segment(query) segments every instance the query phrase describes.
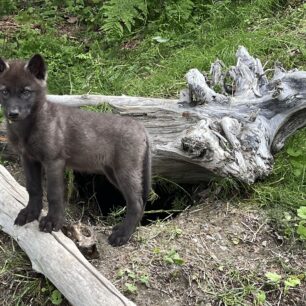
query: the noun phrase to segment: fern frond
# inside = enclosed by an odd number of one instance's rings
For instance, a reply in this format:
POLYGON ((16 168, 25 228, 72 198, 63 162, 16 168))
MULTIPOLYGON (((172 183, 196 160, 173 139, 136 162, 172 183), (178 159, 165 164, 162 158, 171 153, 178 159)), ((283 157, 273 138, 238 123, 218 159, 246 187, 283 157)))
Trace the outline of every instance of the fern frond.
POLYGON ((105 33, 108 40, 116 39, 121 38, 126 30, 131 33, 134 26, 137 20, 144 20, 147 16, 148 13, 146 1, 144 0, 109 0, 104 3, 103 7, 104 17, 105 17, 102 29, 105 33))
POLYGON ((194 4, 192 0, 177 0, 175 1, 171 1, 166 5, 165 10, 166 15, 169 20, 175 23, 179 23, 187 20, 190 18, 192 11, 194 7, 194 4))

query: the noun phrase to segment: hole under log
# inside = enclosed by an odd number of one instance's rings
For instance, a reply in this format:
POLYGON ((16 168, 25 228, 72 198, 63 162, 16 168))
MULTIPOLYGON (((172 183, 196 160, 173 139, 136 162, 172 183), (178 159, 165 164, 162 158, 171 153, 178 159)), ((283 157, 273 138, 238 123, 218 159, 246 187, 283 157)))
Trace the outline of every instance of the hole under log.
MULTIPOLYGON (((149 200, 146 205, 145 212, 141 224, 146 225, 159 219, 162 220, 166 218, 174 217, 184 210, 187 207, 194 203, 193 196, 192 196, 196 186, 187 184, 182 185, 178 185, 173 182, 159 177, 158 179, 154 180, 152 186, 155 196, 151 197, 154 200, 149 200)), ((74 172, 74 184, 78 195, 78 199, 85 203, 90 202, 93 209, 96 204, 96 211, 100 216, 107 217, 115 211, 117 211, 121 208, 125 207, 125 201, 120 191, 110 183, 106 177, 102 175, 96 175, 74 172)), ((121 215, 122 218, 125 213, 124 211, 121 215)))

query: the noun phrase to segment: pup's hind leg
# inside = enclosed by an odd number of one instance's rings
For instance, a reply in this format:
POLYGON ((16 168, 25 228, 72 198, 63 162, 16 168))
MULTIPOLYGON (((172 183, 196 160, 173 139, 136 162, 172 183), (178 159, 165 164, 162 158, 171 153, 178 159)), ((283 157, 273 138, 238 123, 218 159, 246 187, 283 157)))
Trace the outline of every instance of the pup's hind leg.
POLYGON ((126 215, 122 223, 115 226, 112 233, 108 239, 110 244, 114 246, 119 246, 127 243, 130 238, 135 230, 143 215, 143 211, 142 186, 142 180, 141 176, 134 173, 129 173, 116 174, 116 182, 119 189, 122 193, 126 201, 127 209, 126 215))

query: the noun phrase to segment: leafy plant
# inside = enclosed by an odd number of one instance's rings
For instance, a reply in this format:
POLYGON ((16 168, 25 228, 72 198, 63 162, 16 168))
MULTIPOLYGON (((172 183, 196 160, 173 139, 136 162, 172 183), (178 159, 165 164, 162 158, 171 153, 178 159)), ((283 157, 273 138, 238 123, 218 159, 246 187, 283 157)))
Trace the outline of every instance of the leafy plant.
POLYGON ((177 227, 175 227, 171 232, 171 233, 173 237, 174 238, 180 236, 182 233, 183 232, 182 229, 181 229, 177 227))
POLYGON ((256 295, 255 298, 255 305, 264 305, 264 304, 266 300, 266 295, 264 291, 263 290, 259 290, 256 295))
POLYGON ((148 12, 147 9, 147 5, 146 1, 142 0, 110 0, 105 2, 103 6, 104 18, 105 18, 102 27, 103 30, 106 34, 106 39, 111 40, 117 39, 123 37, 126 30, 129 34, 132 32, 132 27, 136 24, 137 20, 145 21, 148 12))
POLYGON ((298 210, 297 208, 297 213, 298 217, 304 220, 306 220, 306 206, 301 206, 298 210))
POLYGON ((304 173, 306 164, 306 160, 305 153, 302 149, 300 145, 296 148, 294 148, 290 146, 286 151, 288 155, 293 168, 293 172, 295 176, 299 177, 300 176, 304 173))
POLYGON ((170 264, 183 265, 184 263, 184 261, 177 252, 176 250, 170 250, 163 258, 166 263, 170 264))
POLYGON ((129 293, 133 294, 137 293, 138 287, 137 289, 137 284, 142 284, 148 287, 149 285, 149 276, 143 272, 130 270, 129 268, 123 268, 125 269, 120 269, 117 273, 117 278, 120 278, 126 280, 124 284, 124 290, 129 293))
POLYGON ((279 284, 282 277, 278 273, 272 272, 267 272, 265 275, 268 280, 272 283, 277 284, 279 284))
POLYGON ((166 1, 164 12, 164 16, 166 24, 170 25, 173 27, 177 27, 182 28, 180 27, 185 26, 189 19, 191 24, 195 24, 191 21, 193 21, 192 16, 193 9, 196 4, 194 2, 196 1, 188 0, 179 0, 173 1, 166 1))
POLYGON ((291 275, 282 281, 282 276, 277 273, 273 272, 267 272, 265 275, 266 277, 269 281, 271 283, 278 286, 281 284, 284 286, 284 292, 286 293, 291 288, 293 288, 300 285, 301 283, 301 279, 304 278, 304 275, 291 275))
POLYGON ((149 276, 145 274, 141 274, 143 275, 140 275, 138 279, 139 279, 139 282, 147 286, 148 288, 149 282, 149 276))
POLYGON ((300 235, 300 239, 306 240, 306 206, 302 206, 298 209, 297 210, 297 214, 300 219, 297 229, 297 233, 300 235))
POLYGON ((15 1, 7 0, 4 0, 0 1, 0 17, 5 15, 10 14, 15 10, 16 10, 16 5, 15 1))
POLYGON ((59 305, 61 304, 63 300, 62 295, 58 290, 54 290, 51 295, 50 299, 52 304, 55 305, 59 305))
POLYGON ((287 292, 289 288, 293 288, 300 285, 301 284, 301 280, 296 276, 291 276, 287 278, 284 282, 285 288, 285 292, 287 292))
POLYGON ((47 279, 45 287, 41 288, 41 292, 46 294, 49 295, 48 300, 54 305, 60 305, 63 301, 63 297, 60 291, 54 288, 54 287, 47 279))
POLYGON ((137 286, 131 283, 125 283, 125 291, 131 294, 136 294, 138 289, 137 286))

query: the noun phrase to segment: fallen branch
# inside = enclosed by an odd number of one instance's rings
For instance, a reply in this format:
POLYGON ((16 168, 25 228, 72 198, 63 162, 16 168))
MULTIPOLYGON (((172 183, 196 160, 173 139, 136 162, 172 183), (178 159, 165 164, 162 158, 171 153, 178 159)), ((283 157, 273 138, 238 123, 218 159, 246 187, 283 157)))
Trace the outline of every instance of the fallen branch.
POLYGON ((28 256, 30 259, 34 270, 45 275, 60 291, 72 305, 78 306, 91 305, 89 306, 114 305, 135 305, 125 297, 102 275, 89 263, 79 251, 75 244, 61 232, 43 233, 38 230, 38 222, 35 221, 20 227, 14 225, 14 221, 20 209, 26 205, 28 199, 28 195, 25 189, 19 185, 4 167, 0 165, 0 222, 1 230, 13 237, 28 256))

